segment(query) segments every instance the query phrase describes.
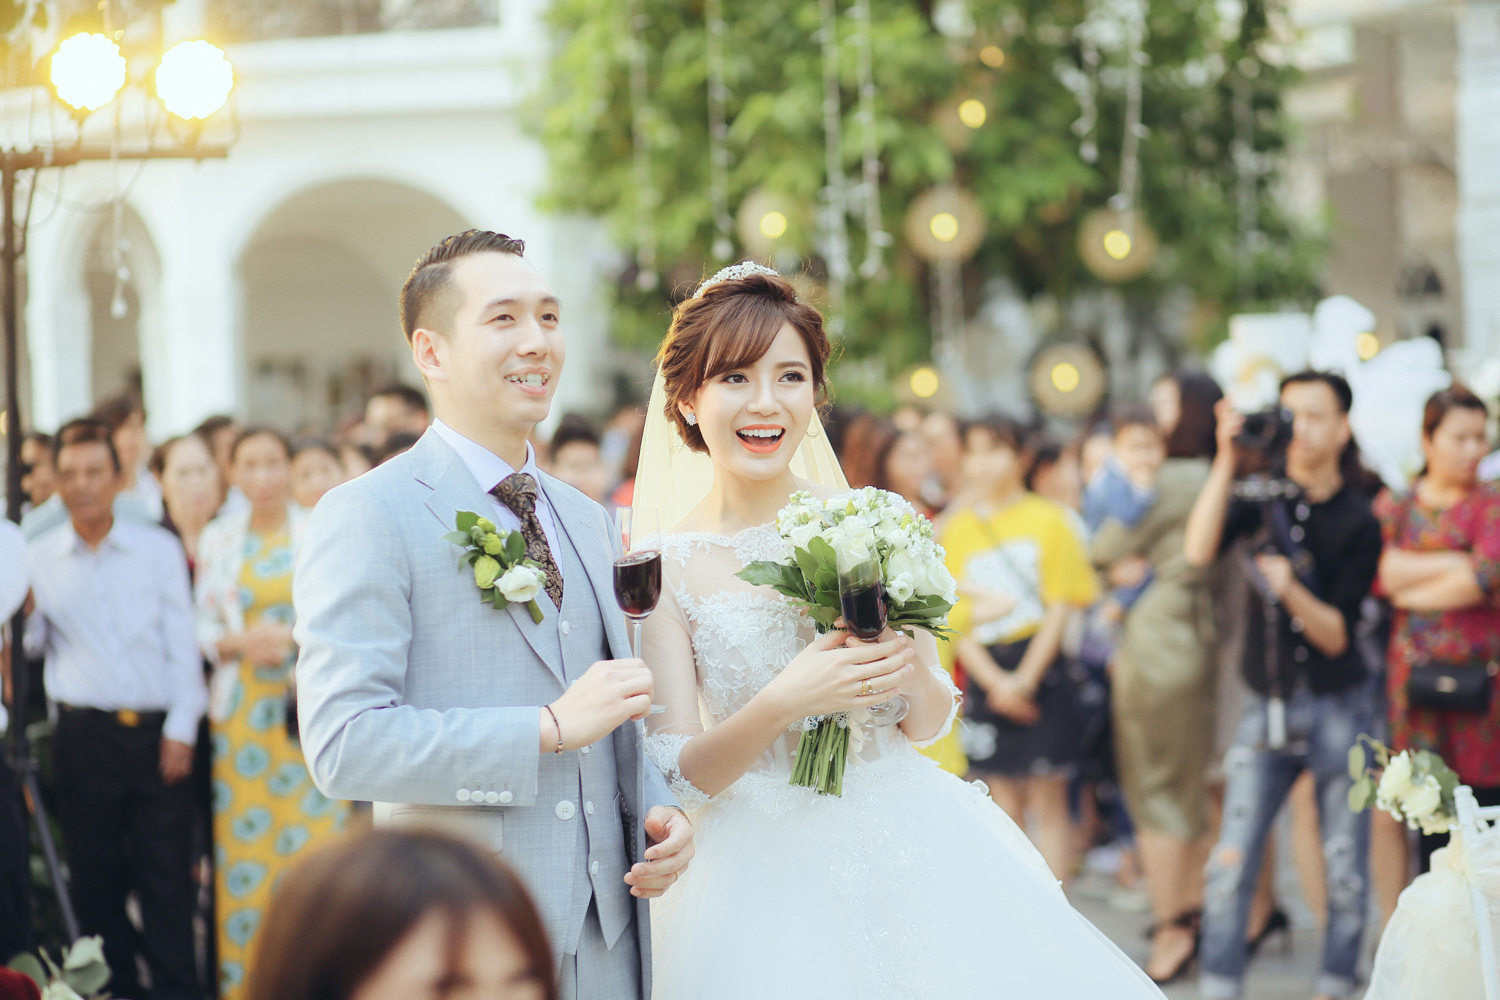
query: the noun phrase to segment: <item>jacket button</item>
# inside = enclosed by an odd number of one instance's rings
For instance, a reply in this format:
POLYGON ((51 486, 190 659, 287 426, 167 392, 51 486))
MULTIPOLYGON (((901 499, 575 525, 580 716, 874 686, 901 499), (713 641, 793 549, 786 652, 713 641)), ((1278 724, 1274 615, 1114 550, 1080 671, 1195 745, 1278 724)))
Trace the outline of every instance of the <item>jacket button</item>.
POLYGON ((599 861, 595 861, 590 864, 590 871, 591 875, 598 875, 600 868, 599 861))
POLYGON ((499 802, 499 797, 498 793, 492 790, 484 794, 484 801, 488 804, 492 805, 499 802))
POLYGON ((593 815, 594 811, 594 807, 592 801, 586 801, 584 807, 585 813, 588 815, 593 815))
POLYGON ((513 793, 507 790, 499 793, 498 798, 499 803, 504 804, 509 804, 513 799, 513 793))
POLYGON ((562 635, 566 635, 570 634, 570 623, 565 620, 559 623, 559 629, 562 635))
POLYGON ((459 802, 468 802, 471 797, 471 791, 465 788, 462 788, 457 791, 456 796, 459 802))
POLYGON ((580 749, 581 754, 587 754, 590 750, 590 746, 585 746, 580 749))
POLYGON ((558 803, 555 809, 555 814, 559 820, 570 820, 576 813, 576 806, 570 801, 565 800, 558 803))

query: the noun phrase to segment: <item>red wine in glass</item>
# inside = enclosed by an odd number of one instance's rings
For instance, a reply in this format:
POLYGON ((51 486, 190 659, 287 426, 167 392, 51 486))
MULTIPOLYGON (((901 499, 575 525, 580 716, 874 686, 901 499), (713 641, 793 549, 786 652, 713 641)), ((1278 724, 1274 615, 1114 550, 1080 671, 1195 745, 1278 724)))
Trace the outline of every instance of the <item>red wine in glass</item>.
POLYGON ((660 552, 645 550, 631 553, 615 561, 613 568, 614 589, 618 605, 631 620, 644 619, 653 611, 659 600, 662 581, 662 561, 660 552))
POLYGON ((846 627, 855 636, 863 640, 874 640, 880 636, 886 625, 887 613, 883 586, 878 577, 873 583, 861 586, 842 588, 840 596, 842 612, 846 627))

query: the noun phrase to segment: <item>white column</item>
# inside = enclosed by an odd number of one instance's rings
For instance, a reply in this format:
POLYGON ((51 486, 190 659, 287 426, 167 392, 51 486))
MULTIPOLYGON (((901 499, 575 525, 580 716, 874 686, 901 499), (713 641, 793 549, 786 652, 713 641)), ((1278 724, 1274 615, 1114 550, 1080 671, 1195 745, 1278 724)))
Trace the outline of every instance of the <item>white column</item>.
MULTIPOLYGON (((25 276, 27 287, 25 326, 31 373, 32 404, 31 427, 50 432, 69 419, 87 414, 92 409, 91 324, 89 301, 83 282, 83 222, 72 212, 62 212, 48 225, 35 227, 28 236, 25 276)), ((47 179, 55 184, 55 176, 47 179)))
POLYGON ((1486 357, 1500 355, 1500 2, 1470 0, 1458 18, 1460 48, 1457 139, 1459 198, 1458 234, 1460 267, 1462 271, 1466 362, 1473 364, 1486 357))

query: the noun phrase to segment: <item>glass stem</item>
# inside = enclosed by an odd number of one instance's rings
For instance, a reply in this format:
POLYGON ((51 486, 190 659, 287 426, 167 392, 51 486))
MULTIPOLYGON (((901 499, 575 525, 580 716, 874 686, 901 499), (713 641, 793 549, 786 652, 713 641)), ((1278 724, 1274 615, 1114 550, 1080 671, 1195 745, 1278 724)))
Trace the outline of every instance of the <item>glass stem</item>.
POLYGON ((631 619, 631 642, 632 656, 636 658, 640 658, 641 641, 642 620, 638 619, 631 619))

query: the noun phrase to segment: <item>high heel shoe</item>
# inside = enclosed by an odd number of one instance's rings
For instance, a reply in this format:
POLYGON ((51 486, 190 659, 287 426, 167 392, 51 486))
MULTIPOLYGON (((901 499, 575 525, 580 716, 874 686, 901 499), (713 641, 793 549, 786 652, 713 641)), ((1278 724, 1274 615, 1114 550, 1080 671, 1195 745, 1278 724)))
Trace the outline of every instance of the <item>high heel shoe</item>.
MULTIPOLYGON (((1147 972, 1149 978, 1159 986, 1165 986, 1178 980, 1187 974, 1199 953, 1201 938, 1200 930, 1201 918, 1201 910, 1190 910, 1178 915, 1165 926, 1175 927, 1190 931, 1192 935, 1192 948, 1166 977, 1158 977, 1147 972)), ((1153 938, 1156 930, 1164 928, 1159 925, 1153 925, 1153 938)))
POLYGON ((1290 952, 1292 943, 1290 935, 1291 929, 1289 919, 1285 911, 1277 907, 1272 912, 1259 932, 1252 938, 1248 940, 1246 945, 1247 957, 1254 957, 1262 945, 1271 935, 1279 932, 1282 937, 1282 949, 1284 954, 1290 952))

